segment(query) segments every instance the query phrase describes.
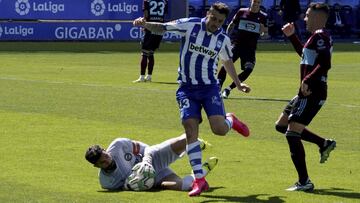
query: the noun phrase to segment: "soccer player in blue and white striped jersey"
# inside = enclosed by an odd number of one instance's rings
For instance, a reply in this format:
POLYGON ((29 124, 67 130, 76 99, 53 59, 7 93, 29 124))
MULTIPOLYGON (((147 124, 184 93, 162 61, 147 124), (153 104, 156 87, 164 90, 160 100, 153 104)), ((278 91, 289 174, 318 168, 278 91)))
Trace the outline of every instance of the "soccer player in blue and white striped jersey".
POLYGON ((232 59, 231 44, 229 37, 223 31, 221 27, 229 13, 229 9, 226 4, 218 2, 212 5, 205 18, 187 18, 181 19, 167 23, 146 22, 145 18, 139 18, 134 21, 134 25, 140 25, 151 31, 158 32, 170 31, 179 33, 182 37, 181 42, 180 55, 180 59, 178 71, 178 81, 180 85, 176 93, 176 98, 179 104, 182 123, 185 129, 187 140, 187 152, 192 169, 196 178, 192 186, 192 191, 189 192, 189 196, 196 196, 209 188, 201 168, 202 164, 202 156, 198 138, 199 125, 202 121, 201 110, 204 109, 208 117, 212 132, 217 135, 226 135, 228 131, 232 128, 244 136, 249 136, 249 130, 247 126, 236 118, 233 113, 225 114, 224 106, 220 94, 220 87, 216 76, 219 58, 220 58, 227 72, 233 80, 240 91, 249 92, 251 87, 240 82, 237 76, 232 59))

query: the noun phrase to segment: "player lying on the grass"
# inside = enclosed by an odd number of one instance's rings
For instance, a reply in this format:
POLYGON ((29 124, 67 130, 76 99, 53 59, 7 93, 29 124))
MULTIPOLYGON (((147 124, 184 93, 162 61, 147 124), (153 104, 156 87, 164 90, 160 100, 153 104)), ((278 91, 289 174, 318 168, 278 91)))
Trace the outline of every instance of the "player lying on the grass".
MULTIPOLYGON (((149 167, 155 169, 155 182, 154 187, 164 189, 187 191, 191 189, 192 183, 194 179, 193 175, 189 175, 181 178, 167 166, 179 159, 184 154, 186 146, 186 137, 184 133, 178 137, 173 138, 156 145, 150 146, 144 143, 124 138, 118 138, 113 141, 106 150, 97 145, 93 145, 86 151, 85 158, 96 167, 100 168, 99 175, 100 184, 102 188, 112 190, 130 189, 124 185, 126 180, 132 172, 132 168, 136 165, 140 165, 138 170, 143 170, 149 167)), ((210 157, 203 165, 203 169, 207 174, 216 166, 218 159, 215 157, 210 157)), ((209 144, 202 140, 202 150, 209 144)))

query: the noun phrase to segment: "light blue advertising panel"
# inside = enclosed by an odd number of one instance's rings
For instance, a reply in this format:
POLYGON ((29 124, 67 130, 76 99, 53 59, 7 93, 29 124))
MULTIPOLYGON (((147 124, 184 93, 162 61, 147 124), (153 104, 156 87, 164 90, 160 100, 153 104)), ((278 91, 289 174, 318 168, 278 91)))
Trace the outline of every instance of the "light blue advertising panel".
POLYGON ((143 15, 142 8, 142 4, 143 0, 71 0, 0 0, 0 19, 48 19, 67 20, 65 19, 74 20, 116 20, 132 20, 143 15))
MULTIPOLYGON (((140 41, 144 34, 141 27, 135 27, 130 23, 102 22, 91 23, 77 22, 38 22, 40 23, 32 22, 5 22, 0 24, 0 41, 140 41)), ((180 39, 180 36, 174 33, 168 32, 164 34, 164 41, 176 41, 180 39)))

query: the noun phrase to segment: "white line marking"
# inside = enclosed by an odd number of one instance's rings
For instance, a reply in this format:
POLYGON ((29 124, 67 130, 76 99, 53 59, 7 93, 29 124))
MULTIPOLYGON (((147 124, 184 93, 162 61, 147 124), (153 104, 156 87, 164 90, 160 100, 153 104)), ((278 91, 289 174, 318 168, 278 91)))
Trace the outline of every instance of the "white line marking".
MULTIPOLYGON (((160 89, 135 87, 121 86, 108 85, 100 84, 82 83, 78 83, 59 81, 40 80, 22 79, 21 79, 13 77, 0 77, 0 80, 7 80, 20 81, 27 82, 42 83, 57 84, 76 85, 90 87, 109 87, 123 89, 127 89, 143 91, 164 92, 169 92, 173 93, 175 91, 173 90, 168 90, 160 89)), ((232 97, 228 100, 236 99, 253 100, 276 101, 281 101, 285 102, 289 99, 272 98, 260 97, 247 96, 245 97, 232 97)), ((343 106, 349 108, 360 108, 360 105, 346 104, 331 103, 329 104, 343 106)), ((130 80, 129 85, 131 82, 130 80)), ((136 84, 133 85, 136 86, 136 84)))

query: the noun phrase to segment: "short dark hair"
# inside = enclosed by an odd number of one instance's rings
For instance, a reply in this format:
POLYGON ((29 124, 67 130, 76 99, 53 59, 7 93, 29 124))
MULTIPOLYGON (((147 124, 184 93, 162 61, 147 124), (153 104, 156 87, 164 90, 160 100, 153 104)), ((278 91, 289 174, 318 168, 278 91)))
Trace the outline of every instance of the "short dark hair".
POLYGON ((215 2, 215 3, 211 5, 210 10, 211 12, 211 10, 215 10, 219 12, 221 14, 225 14, 225 15, 227 18, 230 12, 230 11, 229 7, 224 3, 220 2, 215 2))
POLYGON ((103 151, 105 150, 98 145, 92 145, 94 146, 89 147, 85 154, 85 156, 86 160, 93 164, 94 164, 100 159, 102 152, 103 151))
POLYGON ((317 3, 314 2, 310 3, 309 7, 307 7, 314 11, 318 11, 322 12, 328 16, 329 16, 329 10, 330 12, 329 6, 325 3, 317 3))

